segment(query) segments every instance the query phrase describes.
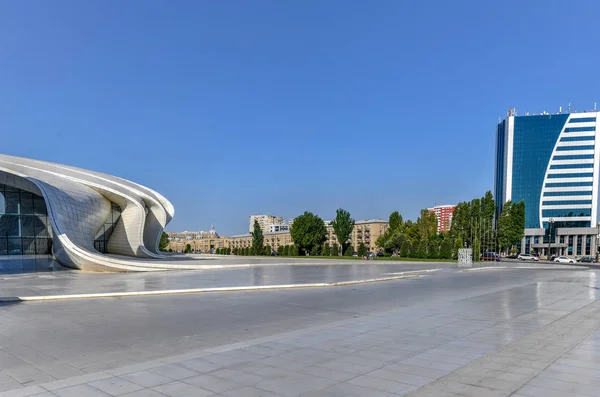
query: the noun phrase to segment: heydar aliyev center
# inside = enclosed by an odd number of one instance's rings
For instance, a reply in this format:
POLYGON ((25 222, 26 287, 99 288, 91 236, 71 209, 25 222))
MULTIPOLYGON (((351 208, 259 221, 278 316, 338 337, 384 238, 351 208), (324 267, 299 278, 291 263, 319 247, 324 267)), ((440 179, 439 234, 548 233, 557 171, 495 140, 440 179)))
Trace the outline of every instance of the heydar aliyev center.
POLYGON ((158 245, 162 232, 174 215, 174 208, 168 200, 158 193, 141 185, 113 176, 69 166, 0 154, 0 255, 30 255, 53 254, 61 265, 72 268, 91 271, 143 271, 190 268, 159 254, 158 245))

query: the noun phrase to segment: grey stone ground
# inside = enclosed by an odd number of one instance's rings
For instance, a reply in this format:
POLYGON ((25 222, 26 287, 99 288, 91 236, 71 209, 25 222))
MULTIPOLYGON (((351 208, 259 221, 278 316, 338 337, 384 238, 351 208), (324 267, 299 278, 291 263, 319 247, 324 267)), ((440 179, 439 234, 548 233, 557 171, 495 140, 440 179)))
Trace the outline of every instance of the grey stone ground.
POLYGON ((0 390, 7 391, 3 395, 70 396, 390 396, 600 396, 600 308, 597 272, 584 269, 554 270, 496 269, 467 272, 449 268, 420 278, 346 287, 277 291, 271 291, 8 304, 0 307, 0 390))

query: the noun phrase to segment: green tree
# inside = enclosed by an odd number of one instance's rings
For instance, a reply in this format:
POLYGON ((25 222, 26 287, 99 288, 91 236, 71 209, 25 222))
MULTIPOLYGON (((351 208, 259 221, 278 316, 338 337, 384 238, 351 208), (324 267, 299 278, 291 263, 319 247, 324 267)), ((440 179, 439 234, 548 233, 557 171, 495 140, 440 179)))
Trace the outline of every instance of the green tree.
POLYGON ((362 242, 361 242, 358 247, 357 252, 358 256, 361 257, 365 255, 368 250, 364 243, 362 242))
POLYGON ((393 235, 385 242, 384 246, 385 250, 390 253, 397 254, 398 252, 401 248, 403 243, 406 239, 406 238, 403 233, 399 232, 401 231, 397 231, 393 233, 393 235))
POLYGON ((226 250, 226 254, 229 255, 231 255, 231 249, 229 246, 226 250))
POLYGON ((265 256, 270 256, 272 252, 272 248, 268 245, 264 247, 264 252, 263 252, 265 256))
MULTIPOLYGON (((293 245, 292 245, 290 249, 291 253, 290 256, 299 256, 300 252, 299 251, 299 247, 295 244, 293 245)), ((295 219, 294 222, 295 224, 295 219)))
POLYGON ((497 230, 499 250, 503 251, 509 249, 512 245, 512 223, 511 214, 513 205, 511 200, 507 200, 502 207, 499 217, 497 221, 497 230))
POLYGON ((400 257, 404 257, 405 258, 410 257, 410 249, 411 245, 409 241, 405 239, 401 246, 399 254, 400 257))
POLYGON ((282 251, 281 255, 284 256, 288 256, 289 254, 289 247, 290 246, 286 245, 282 247, 282 251))
POLYGON ((347 246, 345 253, 344 251, 344 256, 350 256, 350 258, 353 254, 354 250, 352 246, 353 245, 348 245, 348 248, 347 246))
POLYGON ((389 223, 388 230, 392 233, 399 231, 403 223, 403 219, 399 212, 395 211, 389 215, 389 223))
POLYGON ((320 247, 321 245, 326 239, 327 230, 323 221, 320 217, 309 212, 303 212, 305 213, 295 218, 290 231, 291 236, 298 253, 311 252, 315 246, 320 247))
POLYGON ((334 256, 339 256, 339 249, 338 245, 334 243, 332 246, 331 255, 334 256))
POLYGON ((160 238, 159 245, 159 251, 167 251, 167 247, 169 243, 168 235, 167 233, 163 231, 160 238))
POLYGON ((252 247, 251 251, 252 255, 263 255, 264 251, 264 238, 262 230, 257 220, 255 220, 253 225, 252 240, 252 247))
POLYGON ((325 243, 324 245, 323 243, 321 255, 324 256, 330 256, 330 252, 331 250, 329 244, 330 243, 325 243))
POLYGON ((191 246, 189 243, 187 245, 186 243, 185 250, 184 252, 187 253, 191 252, 191 246))
POLYGON ((349 244, 349 240, 355 225, 355 220, 351 216, 349 212, 341 208, 336 210, 336 218, 332 223, 332 227, 335 232, 338 241, 344 253, 349 244))
POLYGON ((439 256, 439 258, 444 259, 450 259, 453 257, 452 248, 452 239, 450 235, 446 233, 445 233, 441 242, 439 256))
POLYGON ((428 240, 432 236, 437 234, 437 229, 438 225, 437 218, 434 212, 430 212, 430 211, 426 209, 422 209, 419 217, 416 222, 420 240, 428 240))

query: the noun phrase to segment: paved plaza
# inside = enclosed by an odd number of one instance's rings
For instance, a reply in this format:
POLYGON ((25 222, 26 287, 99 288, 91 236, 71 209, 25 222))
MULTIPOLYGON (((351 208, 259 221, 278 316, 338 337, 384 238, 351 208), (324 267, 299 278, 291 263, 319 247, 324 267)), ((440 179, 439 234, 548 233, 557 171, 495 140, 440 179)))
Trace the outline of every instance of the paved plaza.
POLYGON ((5 276, 0 285, 28 289, 28 293, 75 291, 86 283, 89 288, 156 288, 197 285, 201 283, 242 284, 312 282, 320 277, 331 281, 375 277, 423 269, 440 269, 414 278, 334 287, 136 297, 0 303, 0 396, 240 396, 515 396, 600 396, 600 312, 598 272, 582 267, 495 268, 464 271, 451 264, 401 264, 337 265, 333 263, 322 268, 316 264, 249 267, 188 272, 166 272, 150 274, 87 274, 68 271, 5 276))

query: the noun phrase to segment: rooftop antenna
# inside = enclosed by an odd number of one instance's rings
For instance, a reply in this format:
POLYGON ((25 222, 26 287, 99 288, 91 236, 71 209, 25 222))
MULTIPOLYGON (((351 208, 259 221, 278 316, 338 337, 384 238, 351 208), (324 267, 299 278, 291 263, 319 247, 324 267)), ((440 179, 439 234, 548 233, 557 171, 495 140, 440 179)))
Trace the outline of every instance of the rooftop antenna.
POLYGON ((597 109, 597 104, 595 101, 594 106, 594 111, 598 110, 597 109))
POLYGON ((559 109, 559 113, 562 113, 562 106, 560 106, 559 109))
POLYGON ((569 101, 568 106, 568 113, 572 112, 571 111, 571 104, 569 101))

